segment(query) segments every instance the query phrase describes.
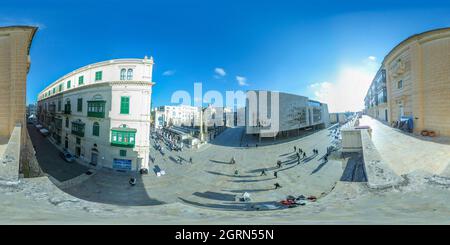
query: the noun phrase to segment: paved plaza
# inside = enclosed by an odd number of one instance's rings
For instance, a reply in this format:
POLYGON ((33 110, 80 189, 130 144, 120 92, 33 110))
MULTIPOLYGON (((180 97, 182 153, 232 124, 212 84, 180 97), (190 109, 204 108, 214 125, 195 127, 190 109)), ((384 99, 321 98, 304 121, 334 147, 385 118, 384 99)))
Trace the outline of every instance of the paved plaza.
POLYGON ((164 155, 152 147, 151 154, 154 158, 149 175, 138 176, 138 185, 131 187, 127 183, 131 175, 126 173, 117 173, 110 170, 101 170, 84 182, 63 190, 73 195, 86 200, 123 205, 153 205, 165 203, 181 202, 197 206, 231 210, 246 208, 248 203, 241 203, 238 199, 247 191, 251 196, 251 203, 277 202, 289 196, 312 195, 319 197, 324 195, 332 189, 341 176, 343 170, 340 161, 330 160, 326 162, 321 158, 326 152, 326 148, 332 145, 328 130, 323 130, 309 136, 289 142, 269 146, 253 147, 239 147, 241 139, 242 128, 230 128, 217 137, 213 142, 197 150, 187 150, 180 152, 164 150, 164 155), (307 153, 307 157, 299 161, 294 151, 294 146, 302 148, 307 153), (157 178, 153 170, 157 168, 165 170, 166 175, 157 178), (273 188, 275 183, 279 183, 283 187, 279 189, 273 188), (276 161, 282 161, 282 167, 277 168, 276 161), (313 154, 313 148, 319 149, 319 154, 313 154), (232 157, 236 160, 236 164, 229 164, 232 157), (193 164, 189 163, 189 158, 193 158, 193 164), (261 175, 264 169, 266 175, 261 175), (275 170, 279 176, 274 176, 275 170), (183 159, 181 163, 177 159, 183 159))
POLYGON ((449 168, 450 158, 450 139, 442 137, 433 138, 414 135, 392 128, 378 121, 365 115, 360 121, 360 125, 369 125, 372 129, 372 141, 382 157, 398 175, 406 174, 418 170, 425 171, 434 174, 450 176, 449 168))
MULTIPOLYGON (((323 130, 302 138, 270 146, 239 147, 241 128, 227 130, 212 143, 198 150, 189 150, 181 152, 165 152, 164 156, 153 148, 154 162, 152 167, 158 166, 168 174, 157 178, 153 172, 138 178, 138 184, 133 187, 128 185, 129 174, 100 169, 84 182, 65 189, 59 189, 46 177, 23 179, 18 186, 0 186, 1 223, 15 224, 22 223, 46 224, 53 223, 80 223, 99 224, 103 223, 146 224, 425 224, 449 224, 450 179, 435 172, 427 172, 425 168, 417 168, 402 175, 406 181, 400 185, 386 189, 371 189, 363 182, 345 181, 361 171, 360 155, 356 154, 342 162, 339 157, 331 158, 326 163, 320 159, 325 150, 332 142, 328 130, 323 130), (296 208, 266 211, 251 210, 251 205, 264 205, 284 199, 288 195, 302 195, 317 195, 318 200, 296 208), (310 157, 298 164, 293 157, 293 146, 301 147, 310 157), (243 203, 234 199, 246 191, 251 194, 251 203, 243 203), (185 161, 180 165, 175 159, 181 156, 185 159, 193 158, 193 165, 185 161), (275 181, 284 186, 280 189, 272 188, 275 181), (267 176, 259 176, 262 168, 267 169, 267 176), (354 165, 354 171, 349 173, 345 166, 354 165), (311 155, 313 147, 319 150, 319 155, 311 155), (237 160, 235 165, 228 164, 232 156, 237 160), (279 160, 284 163, 279 170, 275 164, 279 160), (274 180, 273 173, 276 169, 279 177, 274 180), (240 174, 233 174, 237 168, 240 174)), ((379 147, 378 135, 382 133, 397 139, 414 141, 418 139, 364 117, 361 124, 370 124, 375 146, 379 147)), ((402 159, 410 157, 411 152, 403 151, 389 156, 382 147, 380 151, 387 162, 403 155, 402 159)), ((422 141, 427 147, 446 146, 428 141, 422 141)), ((394 164, 408 164, 403 161, 394 164)))
POLYGON ((4 137, 0 137, 0 156, 2 156, 5 150, 8 143, 8 139, 4 137))

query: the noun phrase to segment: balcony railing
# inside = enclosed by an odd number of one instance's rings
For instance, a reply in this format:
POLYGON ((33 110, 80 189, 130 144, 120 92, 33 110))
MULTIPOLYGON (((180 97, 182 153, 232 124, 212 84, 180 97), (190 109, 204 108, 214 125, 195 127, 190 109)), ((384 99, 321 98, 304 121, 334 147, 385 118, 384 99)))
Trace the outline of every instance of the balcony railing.
POLYGON ((76 122, 72 122, 72 128, 71 133, 80 137, 84 137, 85 129, 85 123, 84 123, 80 121, 74 121, 76 122))

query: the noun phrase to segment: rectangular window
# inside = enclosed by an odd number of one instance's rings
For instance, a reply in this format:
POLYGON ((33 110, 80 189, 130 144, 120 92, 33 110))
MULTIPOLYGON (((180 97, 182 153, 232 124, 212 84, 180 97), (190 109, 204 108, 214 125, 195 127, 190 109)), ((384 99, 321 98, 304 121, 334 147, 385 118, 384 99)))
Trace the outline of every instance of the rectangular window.
POLYGON ((83 99, 82 98, 78 98, 77 103, 77 112, 82 112, 83 99))
POLYGON ((76 140, 76 144, 81 144, 81 142, 80 138, 77 137, 76 140))
POLYGON ((60 84, 59 87, 59 92, 63 91, 63 84, 60 84))
POLYGON ((80 76, 78 79, 78 85, 83 85, 84 83, 84 76, 80 76))
POLYGON ((102 71, 97 71, 95 74, 95 81, 99 81, 102 80, 102 71))
POLYGON ((120 150, 120 156, 122 157, 126 157, 126 155, 127 151, 125 150, 120 150))
POLYGON ((93 136, 99 136, 100 126, 98 122, 94 122, 93 127, 93 136))
POLYGON ((122 96, 121 99, 120 114, 129 114, 129 105, 130 97, 122 96))
POLYGON ((398 80, 397 88, 400 89, 402 88, 403 84, 402 80, 400 80, 399 82, 398 80))
POLYGON ((55 94, 56 92, 56 88, 54 86, 53 91, 52 93, 55 94))
POLYGON ((66 118, 66 120, 65 127, 68 128, 69 128, 69 118, 66 118))
POLYGON ((62 102, 60 99, 58 102, 58 111, 61 111, 62 102))
POLYGON ((71 87, 71 80, 67 81, 67 89, 70 89, 71 87))

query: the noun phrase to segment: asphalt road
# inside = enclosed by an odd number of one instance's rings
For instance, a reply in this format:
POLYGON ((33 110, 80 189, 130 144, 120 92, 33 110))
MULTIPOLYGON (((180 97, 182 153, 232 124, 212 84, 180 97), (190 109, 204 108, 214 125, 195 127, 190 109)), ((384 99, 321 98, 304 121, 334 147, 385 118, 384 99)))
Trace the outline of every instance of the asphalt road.
POLYGON ((36 156, 40 166, 44 172, 50 175, 59 181, 65 181, 71 179, 80 175, 86 172, 89 168, 76 163, 75 162, 69 163, 62 159, 60 155, 60 151, 53 145, 49 141, 46 137, 42 136, 33 125, 27 125, 28 130, 31 140, 36 151, 36 156))

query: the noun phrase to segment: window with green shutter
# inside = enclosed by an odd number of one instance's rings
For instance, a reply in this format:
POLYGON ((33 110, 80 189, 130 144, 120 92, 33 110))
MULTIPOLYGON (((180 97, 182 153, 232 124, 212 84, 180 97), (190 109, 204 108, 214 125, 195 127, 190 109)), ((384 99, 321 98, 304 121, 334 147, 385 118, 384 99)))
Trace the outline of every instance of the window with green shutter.
POLYGON ((62 82, 59 86, 59 92, 63 91, 63 85, 62 82))
POLYGON ((93 125, 93 135, 95 136, 99 136, 100 126, 98 122, 94 122, 93 125))
POLYGON ((120 156, 125 157, 126 157, 126 155, 127 151, 125 150, 120 150, 120 156))
POLYGON ((77 112, 82 112, 83 99, 82 98, 78 98, 77 103, 77 112))
POLYGON ((95 74, 95 81, 99 81, 102 80, 102 71, 97 71, 95 74))
POLYGON ((80 76, 78 79, 78 83, 79 85, 83 85, 84 83, 84 76, 80 76))
POLYGON ((121 114, 129 114, 129 107, 130 97, 126 96, 122 96, 121 99, 120 115, 121 114))
POLYGON ((56 92, 56 88, 54 86, 53 91, 52 93, 55 94, 56 92))
POLYGON ((67 82, 67 89, 71 88, 71 80, 70 80, 68 81, 67 82))

